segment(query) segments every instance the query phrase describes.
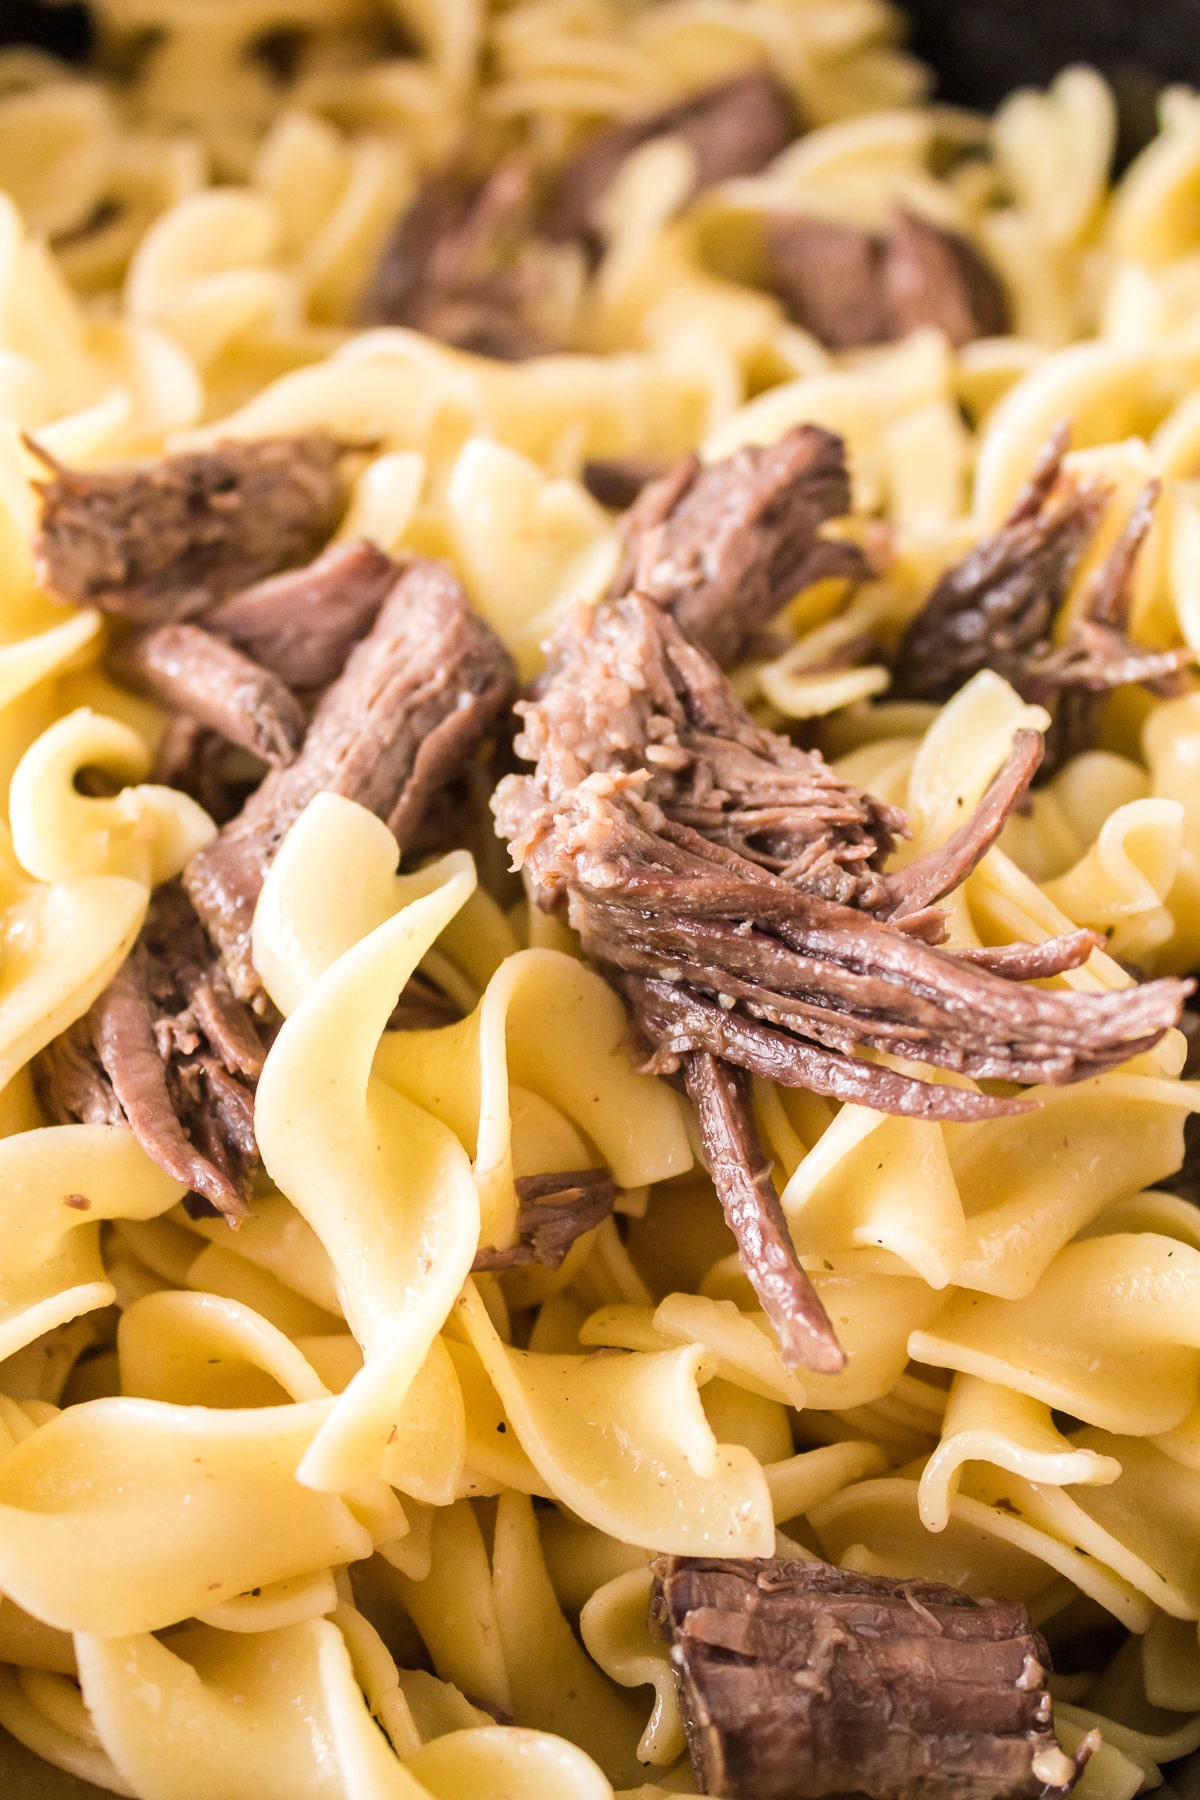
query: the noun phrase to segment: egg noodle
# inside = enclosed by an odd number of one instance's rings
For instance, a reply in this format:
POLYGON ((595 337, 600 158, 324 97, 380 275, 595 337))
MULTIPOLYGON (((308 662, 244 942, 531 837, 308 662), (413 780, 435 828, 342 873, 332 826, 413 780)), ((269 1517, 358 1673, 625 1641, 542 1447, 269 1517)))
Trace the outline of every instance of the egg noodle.
MULTIPOLYGON (((986 671, 941 707, 889 700, 887 666, 838 655, 862 637, 893 642, 943 570, 1002 520, 1050 432, 1071 420, 1069 469, 1105 477, 1116 496, 1075 583, 1080 591, 1151 476, 1164 490, 1137 572, 1130 633, 1145 646, 1200 645, 1200 98, 1166 91, 1159 134, 1113 186, 1114 100, 1088 68, 1010 98, 990 122, 932 104, 881 0, 96 0, 104 76, 17 47, 0 52, 0 953, 0 1726, 51 1765, 138 1800, 595 1800, 693 1791, 667 1653, 645 1624, 652 1553, 808 1557, 1022 1600, 1061 1658, 1054 1720, 1068 1751, 1097 1723, 1104 1737, 1077 1790, 1087 1800, 1129 1800, 1200 1739, 1200 1213, 1170 1189, 1199 1100, 1178 1031, 1113 1072, 1037 1093, 1040 1111, 966 1125, 889 1116, 755 1079, 755 1109, 796 1245, 849 1355, 840 1376, 785 1368, 742 1271, 676 1088, 634 1069, 622 1005, 559 920, 517 900, 481 794, 470 846, 400 872, 388 828, 352 801, 321 794, 293 826, 268 876, 254 922, 254 962, 284 1023, 266 1059, 254 1120, 265 1171, 240 1228, 184 1211, 181 1189, 121 1127, 44 1122, 28 1064, 102 992, 138 937, 152 886, 176 875, 215 829, 195 801, 147 779, 164 714, 106 673, 106 623, 39 592, 31 558, 40 468, 25 439, 82 468, 317 427, 369 446, 339 535, 447 558, 531 681, 565 605, 604 594, 616 557, 615 521, 579 481, 587 457, 721 455, 814 421, 845 439, 857 513, 887 552, 866 584, 824 581, 793 600, 772 655, 736 670, 737 691, 767 723, 806 722, 844 776, 909 813, 916 854, 942 842, 1040 712, 986 671), (556 164, 598 122, 644 112, 766 58, 810 127, 761 174, 692 191, 687 143, 657 138, 629 155, 607 200, 600 260, 559 245, 544 296, 562 352, 501 364, 399 328, 356 329, 359 294, 392 220, 465 136, 556 164), (1008 288, 1014 331, 955 349, 934 329, 868 351, 828 352, 756 282, 760 221, 776 207, 878 228, 897 201, 974 241, 1008 288), (478 1244, 513 1221, 514 1176, 597 1165, 614 1178, 617 1214, 575 1243, 562 1267, 470 1276, 478 1244), (397 995, 422 966, 460 1002, 461 1023, 384 1035, 397 995), (110 794, 80 791, 83 768, 108 771, 110 794)), ((1188 675, 1169 697, 1130 687, 1107 703, 1099 746, 1065 762, 947 903, 952 946, 1039 941, 1083 925, 1109 943, 1054 984, 1095 991, 1200 966, 1200 686, 1188 675)))

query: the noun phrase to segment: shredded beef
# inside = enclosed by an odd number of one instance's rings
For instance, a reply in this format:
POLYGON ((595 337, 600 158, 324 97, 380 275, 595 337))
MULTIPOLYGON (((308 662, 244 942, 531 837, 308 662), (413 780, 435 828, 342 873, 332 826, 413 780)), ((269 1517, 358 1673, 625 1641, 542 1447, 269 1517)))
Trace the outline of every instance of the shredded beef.
POLYGON ((592 1168, 518 1178, 515 1184, 518 1201, 518 1243, 503 1249, 482 1247, 472 1264, 476 1271, 494 1272, 535 1263, 557 1270, 575 1241, 611 1214, 616 1194, 615 1184, 603 1169, 592 1168))
POLYGON ((593 240, 599 228, 602 203, 627 155, 652 139, 673 136, 683 137, 695 157, 695 192, 725 180, 757 173, 786 148, 797 134, 798 124, 792 99, 764 66, 705 89, 661 111, 617 123, 594 133, 563 171, 545 220, 550 235, 593 240))
POLYGON ((610 592, 615 598, 632 590, 670 609, 686 633, 720 663, 734 661, 741 647, 803 587, 829 576, 862 577, 866 568, 857 546, 821 539, 820 526, 850 511, 850 489, 842 440, 819 427, 805 425, 792 428, 774 446, 747 446, 728 458, 705 467, 690 457, 644 490, 624 520, 621 558, 610 592))
POLYGON ((758 1800, 816 1800, 853 1793, 874 1800, 1032 1800, 1069 1790, 1100 1738, 1090 1733, 1074 1759, 1064 1754, 1054 1734, 1047 1648, 1020 1603, 976 1599, 949 1585, 862 1575, 818 1562, 662 1556, 653 1561, 650 1630, 668 1644, 692 1766, 702 1793, 758 1800))
POLYGON ((1194 657, 1190 649, 1146 649, 1126 637, 1132 580, 1138 553, 1153 520, 1159 484, 1148 485, 1060 644, 1055 641, 1073 578, 1109 503, 1105 485, 1066 474, 1062 467, 1070 436, 1065 424, 1052 435, 1004 525, 945 573, 906 631, 894 660, 893 693, 898 697, 943 702, 983 667, 997 670, 1026 700, 1044 705, 1052 715, 1044 773, 1094 742, 1102 695, 1121 685, 1168 681, 1194 657))
POLYGON ((1008 301, 995 274, 967 238, 898 207, 884 235, 803 213, 776 212, 768 217, 766 245, 773 284, 797 321, 830 348, 846 349, 899 340, 920 327, 937 327, 956 346, 1009 330, 1008 301))
POLYGON ((633 455, 588 460, 583 466, 582 481, 589 493, 607 509, 623 512, 633 505, 646 487, 669 472, 669 465, 660 459, 633 455))
POLYGON ((705 1159, 748 1276, 775 1331, 785 1362, 837 1374, 846 1363, 832 1326, 810 1281, 798 1266, 783 1212, 755 1125, 746 1072, 700 1048, 686 1058, 686 1088, 695 1108, 705 1159))
POLYGON ((258 1158, 253 1132, 253 1089, 263 1064, 267 1043, 250 1010, 235 998, 204 931, 178 881, 156 890, 138 944, 86 1017, 48 1046, 34 1064, 35 1081, 44 1106, 55 1120, 114 1123, 127 1122, 150 1157, 194 1192, 232 1219, 244 1217, 246 1184, 258 1158))
POLYGON ((228 597, 204 616, 204 627, 246 654, 299 693, 316 693, 338 677, 353 646, 370 628, 400 572, 398 564, 367 540, 357 539, 333 544, 308 566, 275 576, 228 597))
POLYGON ((175 787, 197 801, 220 826, 234 817, 255 785, 261 771, 255 764, 252 775, 230 767, 237 754, 226 739, 187 715, 179 714, 167 719, 159 740, 152 770, 152 779, 159 784, 175 787))
POLYGON ((265 875, 287 830, 317 792, 339 793, 372 810, 389 825, 403 850, 410 844, 432 799, 465 764, 510 698, 515 685, 510 657, 488 626, 473 612, 458 581, 444 565, 418 560, 402 572, 370 632, 351 653, 342 674, 318 703, 301 753, 288 769, 272 770, 241 811, 188 866, 183 881, 199 915, 222 954, 235 993, 260 1004, 261 990, 251 959, 250 938, 254 909, 265 875))
POLYGON ((1175 1022, 1188 986, 1171 980, 1099 995, 1022 987, 1024 975, 1078 966, 1095 941, 1080 932, 1039 948, 961 957, 936 947, 945 931, 935 902, 965 878, 994 841, 1038 766, 1038 735, 1018 733, 1008 764, 974 813, 945 845, 891 876, 885 860, 906 825, 903 815, 840 779, 819 757, 754 724, 712 659, 675 622, 664 581, 658 604, 638 592, 574 614, 558 633, 540 697, 519 707, 526 725, 516 750, 536 767, 500 782, 493 803, 498 828, 544 906, 562 904, 587 953, 617 981, 652 1052, 648 1066, 663 1074, 682 1070, 703 1117, 706 1155, 747 1265, 789 1358, 831 1367, 838 1351, 793 1256, 786 1281, 776 1255, 791 1250, 738 1096, 704 1057, 834 1097, 924 1118, 979 1119, 1022 1110, 1029 1102, 925 1078, 857 1055, 874 1051, 981 1080, 1062 1083, 1098 1073, 1148 1048, 1175 1022))
POLYGON ((226 643, 197 626, 180 622, 156 627, 135 636, 125 648, 119 666, 168 708, 191 718, 226 741, 249 750, 272 767, 283 767, 294 760, 305 737, 306 713, 293 692, 278 677, 226 643))
POLYGON ((539 279, 527 256, 533 223, 534 196, 531 166, 523 156, 507 158, 484 182, 471 184, 452 172, 434 177, 404 212, 386 242, 363 303, 363 323, 408 326, 469 352, 504 360, 520 360, 551 348, 529 318, 529 303, 537 298, 539 279))
POLYGON ((326 433, 316 431, 288 438, 224 442, 209 450, 164 457, 152 463, 92 471, 65 468, 33 444, 36 454, 54 470, 52 478, 39 484, 44 509, 34 551, 40 581, 53 596, 79 604, 89 604, 144 625, 193 618, 227 595, 281 569, 308 560, 333 532, 345 502, 337 464, 342 447, 326 433))

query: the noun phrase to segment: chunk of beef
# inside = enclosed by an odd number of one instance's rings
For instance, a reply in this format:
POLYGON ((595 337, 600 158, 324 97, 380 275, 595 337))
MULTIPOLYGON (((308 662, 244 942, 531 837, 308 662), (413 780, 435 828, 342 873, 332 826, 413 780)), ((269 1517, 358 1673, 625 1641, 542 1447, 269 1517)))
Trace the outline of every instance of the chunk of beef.
POLYGON ((315 431, 291 437, 220 443, 210 450, 163 457, 151 463, 93 471, 68 469, 31 446, 53 469, 53 478, 38 484, 44 506, 35 551, 39 581, 56 597, 82 605, 89 604, 144 625, 193 618, 229 594, 276 571, 307 560, 334 531, 345 502, 338 464, 341 446, 326 433, 315 431))
POLYGON ((202 920, 221 952, 234 990, 242 998, 261 1004, 261 989, 251 961, 250 938, 254 909, 266 872, 287 830, 318 792, 339 793, 369 808, 388 823, 402 849, 410 843, 432 799, 466 763, 514 693, 512 660, 492 631, 472 610, 459 583, 445 565, 419 560, 402 572, 369 634, 352 651, 342 674, 318 703, 301 753, 288 769, 272 770, 235 819, 189 863, 183 881, 202 920))
POLYGON ((895 334, 883 272, 885 240, 858 227, 804 213, 773 213, 766 220, 766 247, 772 282, 797 322, 824 344, 835 349, 850 349, 888 342, 895 334))
POLYGON ((645 488, 668 473, 670 465, 660 459, 635 455, 590 459, 583 466, 582 481, 587 491, 601 504, 612 511, 625 511, 634 504, 645 488))
POLYGON ((800 425, 769 447, 746 446, 730 457, 706 466, 690 457, 644 490, 624 521, 622 555, 610 591, 614 597, 633 591, 671 609, 685 632, 721 664, 733 661, 744 644, 806 585, 829 576, 862 577, 866 568, 857 546, 821 539, 820 526, 850 511, 850 490, 842 440, 817 426, 800 425))
MULTIPOLYGON (((498 828, 545 906, 562 903, 589 956, 618 980, 661 1073, 680 1069, 708 1117, 704 1144, 719 1190, 731 1210, 751 1278, 766 1295, 787 1358, 828 1357, 800 1271, 781 1281, 774 1250, 788 1246, 751 1141, 734 1116, 718 1118, 719 1074, 695 1059, 705 1056, 833 1097, 927 1118, 985 1118, 1021 1109, 1026 1102, 930 1081, 855 1054, 863 1048, 972 1077, 1022 1083, 1073 1081, 1110 1067, 1152 1045, 1175 1021, 1188 986, 1172 980, 1103 995, 1024 988, 1022 957, 962 958, 934 947, 943 930, 935 902, 974 868, 1027 788, 1037 763, 1037 734, 1019 735, 1009 763, 972 818, 942 848, 889 877, 885 858, 906 827, 903 815, 841 780, 817 755, 755 725, 712 660, 682 632, 671 612, 636 593, 574 615, 558 634, 542 694, 522 707, 526 728, 516 747, 536 768, 501 781, 493 801, 498 828)), ((1090 942, 1074 935, 1039 952, 1043 964, 1069 968, 1085 957, 1090 942)))
POLYGON ((1063 425, 1052 435, 1004 525, 944 574, 903 636, 893 666, 893 691, 897 697, 944 701, 983 667, 998 671, 1025 699, 1045 706, 1054 720, 1047 742, 1046 772, 1094 741, 1100 698, 1120 684, 1167 681, 1194 657, 1188 648, 1160 650, 1136 645, 1126 636, 1132 583, 1138 553, 1152 522, 1159 487, 1149 484, 1060 644, 1055 641, 1074 575, 1090 545, 1109 501, 1105 486, 1063 472, 1070 427, 1063 425))
POLYGON ((785 1363, 802 1364, 825 1373, 839 1373, 846 1361, 827 1315, 810 1281, 799 1267, 768 1162, 762 1150, 752 1112, 748 1078, 744 1071, 700 1048, 686 1058, 686 1088, 695 1108, 705 1160, 748 1276, 775 1331, 785 1363))
POLYGON ((766 247, 772 282, 796 320, 830 348, 846 349, 898 340, 921 327, 939 328, 955 347, 1009 330, 1009 310, 1003 287, 988 264, 967 238, 900 207, 894 209, 887 233, 878 234, 804 213, 775 212, 767 218, 766 247))
POLYGON ((307 723, 304 710, 294 694, 278 677, 236 649, 196 625, 182 623, 157 626, 132 638, 121 654, 119 668, 171 710, 188 716, 226 741, 244 747, 272 767, 283 767, 295 759, 304 738, 307 723))
POLYGON ((560 1267, 568 1251, 581 1235, 597 1227, 612 1211, 617 1189, 604 1169, 592 1168, 517 1178, 515 1185, 518 1201, 518 1242, 504 1249, 481 1247, 473 1264, 475 1271, 492 1272, 537 1263, 554 1270, 560 1267))
POLYGON ((137 946, 85 1018, 53 1042, 34 1062, 35 1083, 46 1110, 57 1120, 128 1124, 150 1157, 198 1195, 232 1219, 244 1217, 247 1182, 258 1158, 253 1131, 253 1090, 265 1058, 266 1042, 250 1011, 234 997, 203 929, 177 881, 156 890, 137 946))
POLYGON ((262 773, 255 763, 248 772, 233 768, 238 754, 226 739, 189 716, 180 713, 166 720, 155 754, 151 777, 155 782, 180 789, 203 806, 218 825, 227 823, 240 809, 262 773))
POLYGON ((694 155, 696 169, 695 192, 734 177, 756 174, 786 148, 797 134, 798 122, 793 101, 765 66, 754 68, 659 111, 610 125, 591 135, 563 172, 546 217, 546 228, 552 236, 593 239, 599 228, 603 201, 628 154, 654 139, 672 136, 682 137, 694 155))
POLYGON ((539 280, 527 254, 532 242, 534 196, 531 166, 523 156, 512 156, 481 183, 469 183, 454 173, 437 176, 425 187, 398 220, 383 249, 362 305, 363 323, 406 326, 470 352, 504 360, 520 360, 551 348, 528 317, 530 302, 536 298, 539 280))
POLYGON ((268 579, 227 598, 205 615, 204 628, 220 636, 300 693, 312 693, 323 689, 338 677, 354 644, 369 630, 400 572, 399 565, 370 542, 358 539, 331 545, 310 565, 268 579))
POLYGON ((1065 1755, 1054 1734, 1046 1647, 1021 1604, 973 1598, 953 1586, 862 1575, 818 1562, 661 1556, 654 1561, 649 1621, 652 1632, 668 1643, 692 1765, 702 1793, 759 1800, 822 1800, 826 1796, 857 1794, 872 1800, 1028 1800, 1069 1790, 1099 1740, 1090 1733, 1075 1758, 1065 1755))

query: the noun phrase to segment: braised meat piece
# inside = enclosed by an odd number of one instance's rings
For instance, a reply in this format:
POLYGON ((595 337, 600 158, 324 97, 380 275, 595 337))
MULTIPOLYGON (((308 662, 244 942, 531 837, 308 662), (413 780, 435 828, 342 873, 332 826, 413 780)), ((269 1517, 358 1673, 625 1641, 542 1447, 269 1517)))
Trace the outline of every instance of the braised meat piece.
POLYGON ((898 340, 920 327, 940 328, 955 347, 1009 330, 1008 302, 998 279, 973 245, 963 235, 938 226, 903 208, 895 208, 887 233, 878 234, 809 214, 776 212, 767 219, 766 248, 772 283, 797 321, 830 348, 847 349, 898 340))
POLYGON ((753 723, 714 661, 681 630, 664 584, 659 605, 639 592, 574 613, 557 635, 540 697, 519 707, 526 727, 515 748, 535 769, 502 780, 492 801, 498 828, 544 906, 563 905, 587 952, 616 981, 653 1053, 647 1066, 663 1074, 682 1070, 700 1115, 707 1160, 750 1277, 788 1360, 836 1368, 842 1353, 794 1258, 754 1137, 743 1085, 704 1058, 840 1099, 925 1118, 971 1120, 1024 1109, 1026 1101, 933 1082, 856 1054, 872 1050, 964 1075, 1020 1083, 1073 1081, 1111 1067, 1153 1044, 1176 1020, 1188 986, 1172 980, 1100 995, 1021 987, 1021 977, 1079 966, 1096 940, 1078 932, 1034 952, 958 956, 935 947, 944 933, 936 901, 970 874, 1027 790, 1041 755, 1037 733, 1019 733, 1008 763, 975 812, 943 846, 891 876, 884 865, 905 817, 841 779, 821 759, 753 723))
POLYGON ((862 1575, 818 1562, 661 1556, 653 1562, 650 1630, 668 1644, 696 1784, 704 1794, 760 1800, 824 1800, 824 1796, 862 1795, 871 1800, 1034 1800, 1068 1791, 1100 1739, 1090 1733, 1073 1759, 1062 1750, 1054 1733, 1046 1647, 1021 1604, 973 1598, 953 1586, 862 1575))
POLYGON ((694 155, 696 169, 695 192, 734 177, 756 174, 784 150, 799 132, 794 102, 766 67, 758 67, 694 94, 658 112, 613 124, 592 134, 562 173, 544 225, 551 236, 594 240, 600 225, 602 203, 628 154, 654 139, 672 136, 682 137, 694 155))
POLYGON ((622 512, 632 506, 646 487, 669 472, 670 465, 660 459, 634 455, 592 459, 583 464, 582 483, 593 498, 610 510, 622 512))
POLYGON ((407 326, 472 353, 504 360, 521 360, 551 348, 528 318, 530 302, 536 299, 539 281, 527 254, 533 242, 534 198, 532 168, 524 157, 507 158, 484 182, 470 183, 454 173, 439 175, 429 182, 399 219, 386 242, 362 305, 363 323, 407 326))
POLYGON ((593 1229, 611 1214, 616 1194, 615 1184, 603 1169, 593 1168, 517 1178, 515 1185, 518 1201, 518 1243, 506 1248, 482 1247, 472 1266, 479 1272, 493 1272, 537 1263, 554 1270, 560 1267, 569 1249, 583 1233, 593 1229))
POLYGON ((1067 475, 1062 467, 1070 431, 1065 424, 1052 435, 1004 525, 945 573, 903 636, 895 659, 892 692, 898 697, 944 702, 982 668, 997 670, 1026 700, 1044 705, 1051 714, 1045 773, 1094 741, 1102 695, 1126 683, 1168 681, 1195 658, 1189 649, 1147 649, 1126 637, 1132 584, 1138 553, 1153 520, 1159 485, 1149 484, 1060 644, 1055 642, 1071 583, 1109 502, 1104 484, 1067 475))
POLYGON ((295 759, 305 735, 307 716, 293 692, 275 675, 197 625, 182 623, 159 626, 135 636, 122 650, 117 667, 167 707, 190 718, 229 743, 244 747, 272 767, 284 767, 295 759))
POLYGON ((314 431, 293 437, 224 442, 208 450, 164 457, 150 463, 93 471, 66 469, 34 444, 29 447, 54 471, 51 479, 38 484, 44 507, 34 550, 39 580, 51 595, 81 605, 91 605, 143 625, 195 618, 227 595, 281 569, 306 561, 331 535, 344 507, 344 491, 337 464, 342 447, 326 433, 314 431))
POLYGON ((610 590, 615 598, 632 591, 671 609, 684 631, 721 663, 733 662, 741 649, 802 587, 830 576, 862 577, 867 570, 857 546, 820 538, 820 526, 850 511, 850 489, 842 440, 817 426, 792 427, 774 446, 746 446, 730 457, 706 466, 689 457, 643 491, 623 522, 621 559, 610 590))
POLYGON ((352 647, 370 628, 400 572, 399 565, 370 542, 358 539, 333 544, 307 566, 273 577, 230 596, 204 615, 204 628, 223 638, 299 693, 316 693, 338 678, 352 647))
POLYGON ((229 1218, 243 1217, 246 1180, 259 1159, 253 1131, 253 1092, 266 1052, 266 1041, 250 1010, 235 998, 204 931, 178 881, 156 890, 138 944, 86 1017, 46 1048, 34 1063, 34 1078, 41 1099, 52 1119, 128 1124, 152 1159, 229 1218))
POLYGON ((287 830, 317 792, 339 793, 371 809, 389 824, 402 849, 409 845, 431 801, 466 763, 514 693, 515 680, 510 657, 490 629, 472 610, 458 581, 444 564, 417 560, 401 573, 368 635, 352 651, 341 676, 319 701, 300 754, 290 767, 271 771, 237 816, 188 864, 183 883, 220 952, 237 996, 261 1004, 261 989, 251 961, 250 938, 254 909, 266 872, 287 830))

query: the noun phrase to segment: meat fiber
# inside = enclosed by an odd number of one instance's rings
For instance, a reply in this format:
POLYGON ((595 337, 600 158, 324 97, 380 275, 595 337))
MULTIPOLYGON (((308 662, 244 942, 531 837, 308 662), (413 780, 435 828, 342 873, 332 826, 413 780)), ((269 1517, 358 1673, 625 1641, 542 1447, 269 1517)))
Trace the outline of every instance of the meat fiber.
POLYGON ((758 1800, 824 1800, 825 1796, 861 1795, 870 1800, 1034 1800, 1069 1790, 1100 1739, 1091 1732, 1073 1759, 1062 1750, 1054 1734, 1047 1648, 1021 1604, 972 1597, 952 1586, 863 1575, 818 1562, 664 1556, 652 1562, 651 1631, 668 1644, 691 1761, 701 1793, 758 1800))

